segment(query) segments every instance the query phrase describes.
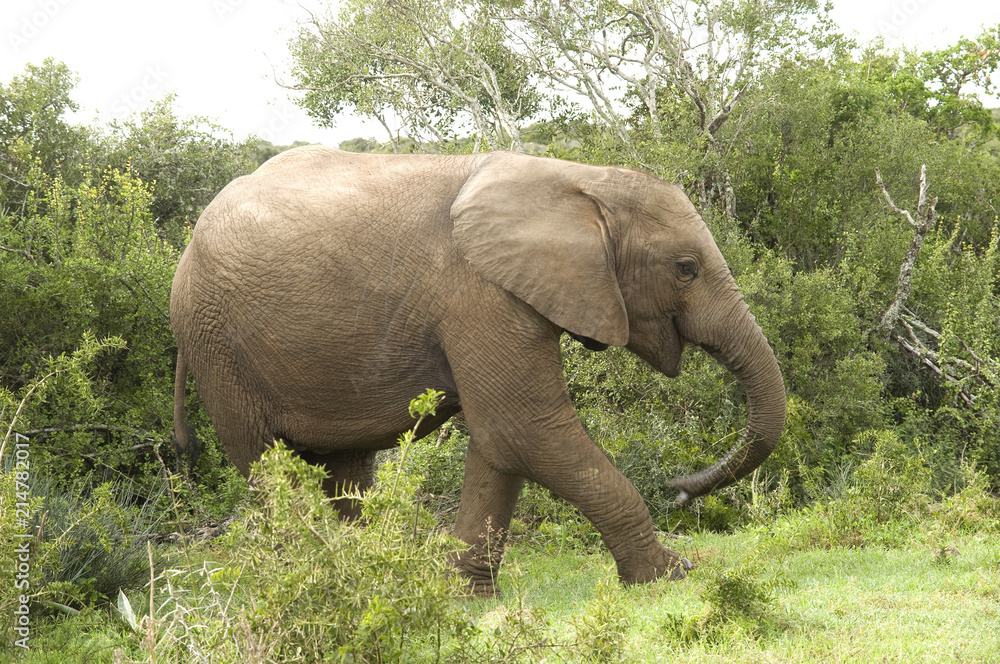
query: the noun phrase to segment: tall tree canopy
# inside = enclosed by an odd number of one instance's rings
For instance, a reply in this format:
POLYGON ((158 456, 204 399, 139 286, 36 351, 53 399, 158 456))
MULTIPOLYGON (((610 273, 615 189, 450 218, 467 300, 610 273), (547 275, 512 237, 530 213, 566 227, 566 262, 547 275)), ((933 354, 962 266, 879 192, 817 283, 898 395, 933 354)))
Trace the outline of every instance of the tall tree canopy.
POLYGON ((330 125, 345 106, 380 121, 395 144, 403 131, 414 139, 452 140, 471 128, 478 146, 524 149, 521 140, 522 124, 537 112, 540 100, 527 64, 506 42, 503 26, 496 21, 490 4, 449 0, 430 3, 417 0, 347 0, 337 14, 330 8, 325 15, 311 15, 292 42, 294 87, 303 91, 302 106, 323 125, 330 125))

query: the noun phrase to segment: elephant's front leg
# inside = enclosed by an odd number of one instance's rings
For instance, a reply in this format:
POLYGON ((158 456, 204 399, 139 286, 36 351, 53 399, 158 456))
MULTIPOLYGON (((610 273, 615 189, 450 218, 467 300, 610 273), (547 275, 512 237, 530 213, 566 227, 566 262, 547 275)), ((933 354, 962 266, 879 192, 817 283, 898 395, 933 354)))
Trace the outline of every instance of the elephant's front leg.
MULTIPOLYGON (((636 489, 610 462, 584 431, 567 393, 560 360, 557 330, 548 338, 523 339, 518 343, 499 344, 488 349, 477 348, 475 361, 451 361, 474 447, 470 452, 456 534, 470 545, 469 557, 486 544, 481 536, 507 527, 519 484, 514 478, 524 477, 537 482, 578 507, 599 531, 615 559, 621 580, 626 584, 651 581, 666 574, 676 579, 684 576, 683 559, 658 541, 648 509, 636 489)), ((474 567, 470 560, 461 559, 460 568, 482 584, 484 569, 474 567)))
POLYGON ((572 503, 595 525, 616 561, 619 577, 624 584, 648 582, 668 574, 672 579, 684 578, 686 561, 659 541, 647 507, 636 489, 608 460, 589 438, 570 407, 568 415, 572 419, 562 426, 555 426, 551 419, 530 439, 511 441, 516 451, 502 451, 507 445, 490 446, 489 454, 471 452, 467 461, 466 478, 455 534, 471 546, 459 559, 458 566, 472 581, 477 592, 489 593, 498 564, 520 483, 517 476, 524 475, 572 503), (503 458, 511 464, 504 466, 503 458))
POLYGON ((688 562, 660 543, 647 507, 636 489, 610 462, 584 431, 574 413, 573 418, 558 431, 547 431, 540 437, 544 440, 528 451, 528 465, 536 469, 530 477, 577 507, 597 528, 615 560, 620 580, 626 584, 649 582, 668 574, 671 579, 683 579, 688 562))
POLYGON ((456 555, 452 562, 469 580, 473 592, 478 595, 491 596, 495 593, 495 585, 514 507, 524 480, 520 477, 501 472, 495 469, 479 451, 473 437, 467 453, 461 502, 453 534, 468 545, 466 551, 456 555))

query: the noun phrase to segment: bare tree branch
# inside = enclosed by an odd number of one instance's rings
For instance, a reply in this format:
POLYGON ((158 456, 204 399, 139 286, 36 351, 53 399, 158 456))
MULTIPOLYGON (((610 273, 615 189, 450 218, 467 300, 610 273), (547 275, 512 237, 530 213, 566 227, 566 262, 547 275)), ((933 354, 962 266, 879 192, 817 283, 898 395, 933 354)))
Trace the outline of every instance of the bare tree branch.
POLYGON ((903 350, 913 357, 921 362, 934 373, 939 376, 950 382, 960 386, 958 395, 967 406, 973 407, 975 403, 975 398, 963 387, 961 387, 961 381, 957 378, 946 373, 942 369, 933 359, 938 356, 932 352, 920 343, 911 343, 911 340, 905 339, 895 331, 890 332, 890 338, 897 342, 903 350))
POLYGON ((13 253, 25 256, 28 259, 34 262, 34 258, 31 256, 30 252, 26 249, 9 248, 5 246, 0 245, 0 251, 4 251, 6 252, 13 253))
POLYGON ((908 211, 900 209, 893 201, 882 180, 879 170, 875 169, 876 181, 881 189, 887 204, 893 212, 906 218, 914 230, 914 234, 901 265, 894 299, 881 318, 880 329, 888 337, 896 324, 912 289, 912 275, 915 263, 926 236, 933 226, 937 217, 935 209, 937 198, 927 201, 927 194, 929 187, 926 176, 926 165, 922 165, 921 170, 917 212, 916 220, 908 211))
POLYGON ((937 198, 928 198, 929 186, 924 165, 921 169, 916 217, 894 204, 877 168, 876 181, 890 210, 906 219, 913 229, 913 237, 901 264, 895 297, 881 318, 879 328, 886 337, 896 342, 905 353, 918 360, 928 369, 956 389, 957 397, 969 408, 976 407, 978 388, 995 389, 1000 382, 1000 363, 991 358, 984 358, 972 351, 963 340, 953 335, 949 335, 949 341, 956 342, 971 361, 943 351, 946 336, 919 319, 906 305, 912 286, 912 276, 916 260, 925 237, 935 223, 937 198), (899 325, 906 331, 905 335, 898 331, 899 325))

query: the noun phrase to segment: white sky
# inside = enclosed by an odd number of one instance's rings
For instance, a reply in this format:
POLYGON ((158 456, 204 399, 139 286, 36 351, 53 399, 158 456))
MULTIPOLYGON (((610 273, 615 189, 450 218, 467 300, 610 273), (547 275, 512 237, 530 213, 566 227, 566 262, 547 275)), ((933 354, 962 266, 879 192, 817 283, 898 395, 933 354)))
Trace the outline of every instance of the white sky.
MULTIPOLYGON (((183 114, 208 116, 241 138, 252 133, 280 145, 299 140, 335 145, 345 139, 359 136, 385 138, 379 124, 346 117, 334 130, 315 127, 275 81, 275 74, 284 78, 289 60, 286 44, 303 12, 297 1, 274 0, 4 0, 0 15, 0 81, 7 83, 29 63, 40 64, 46 56, 63 61, 81 77, 73 98, 81 105, 80 122, 105 121, 140 110, 169 90, 177 93, 177 109, 183 114)), ((1000 23, 999 0, 834 0, 833 16, 843 29, 864 41, 883 35, 890 43, 936 49, 951 44, 961 36, 975 36, 982 26, 1000 23)), ((302 0, 312 6, 317 0, 302 0)))

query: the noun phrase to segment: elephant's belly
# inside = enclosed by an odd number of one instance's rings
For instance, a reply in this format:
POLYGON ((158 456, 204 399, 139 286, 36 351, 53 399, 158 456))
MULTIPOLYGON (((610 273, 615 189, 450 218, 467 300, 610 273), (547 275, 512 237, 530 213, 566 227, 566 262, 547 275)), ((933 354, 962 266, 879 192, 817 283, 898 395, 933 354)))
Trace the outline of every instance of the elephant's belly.
MULTIPOLYGON (((408 415, 408 399, 388 399, 383 403, 367 404, 341 402, 342 407, 327 409, 318 408, 298 409, 283 412, 279 435, 296 449, 306 449, 318 453, 354 449, 385 449, 397 446, 400 435, 414 428, 416 421, 408 415)), ((434 429, 460 410, 457 395, 448 392, 438 408, 437 415, 422 423, 419 432, 423 434, 434 429)))
POLYGON ((322 358, 316 355, 298 365, 294 372, 287 364, 283 371, 275 367, 268 380, 277 418, 274 424, 275 435, 282 437, 297 447, 319 452, 348 449, 382 449, 395 446, 401 434, 413 428, 416 422, 409 414, 409 402, 432 387, 449 395, 442 403, 439 425, 458 410, 457 392, 443 356, 425 349, 422 354, 402 354, 394 362, 374 360, 369 354, 367 361, 359 362, 357 357, 322 358))

